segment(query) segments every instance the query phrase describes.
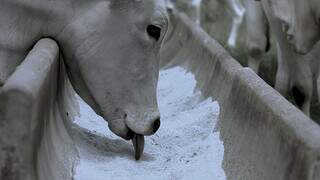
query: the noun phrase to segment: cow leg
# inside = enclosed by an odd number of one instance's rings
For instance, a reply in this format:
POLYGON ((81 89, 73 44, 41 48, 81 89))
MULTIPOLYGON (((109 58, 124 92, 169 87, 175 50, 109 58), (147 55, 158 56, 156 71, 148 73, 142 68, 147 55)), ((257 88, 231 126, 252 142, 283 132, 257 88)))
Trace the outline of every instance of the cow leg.
POLYGON ((260 3, 259 2, 255 2, 251 0, 245 0, 245 4, 246 14, 245 12, 246 17, 246 21, 247 41, 246 39, 247 48, 249 56, 248 61, 248 66, 252 69, 257 73, 259 73, 258 72, 263 55, 269 48, 270 46, 269 32, 269 28, 267 20, 260 3))
POLYGON ((258 73, 260 66, 261 63, 263 58, 264 52, 265 51, 262 51, 257 48, 249 48, 248 66, 249 67, 256 73, 258 74, 258 73))
POLYGON ((236 40, 238 36, 238 32, 240 25, 241 21, 240 21, 237 19, 235 19, 239 17, 234 17, 232 24, 232 27, 230 32, 229 37, 227 42, 229 47, 235 47, 236 43, 236 40))
POLYGON ((196 22, 199 26, 200 25, 201 17, 201 6, 202 0, 197 0, 199 1, 193 1, 195 2, 196 12, 196 22))
POLYGON ((290 91, 297 106, 300 109, 307 115, 310 116, 310 107, 312 96, 313 87, 312 78, 312 74, 311 70, 309 66, 304 59, 297 58, 297 56, 292 56, 291 52, 287 51, 288 50, 286 46, 282 46, 282 49, 278 43, 277 50, 278 48, 278 66, 276 78, 275 89, 279 92, 285 97, 288 97, 288 92, 290 91))
POLYGON ((300 59, 300 61, 293 62, 295 63, 290 66, 294 67, 292 69, 291 75, 293 79, 292 81, 291 90, 294 99, 296 104, 305 114, 309 116, 310 114, 310 107, 312 98, 313 90, 313 78, 312 74, 311 69, 308 63, 306 63, 305 59, 300 59))
POLYGON ((312 88, 309 89, 309 88, 298 86, 293 86, 291 89, 293 97, 299 109, 300 109, 308 116, 310 116, 310 109, 312 93, 312 88))
POLYGON ((229 0, 228 3, 233 13, 233 18, 231 31, 230 31, 228 40, 227 42, 229 47, 233 47, 232 48, 236 46, 236 42, 238 38, 239 30, 240 26, 242 23, 245 11, 245 10, 240 1, 238 0, 229 0))
POLYGON ((275 85, 275 89, 285 97, 289 96, 288 95, 289 84, 290 79, 289 78, 288 65, 284 59, 279 43, 277 43, 277 54, 278 66, 276 76, 275 85))

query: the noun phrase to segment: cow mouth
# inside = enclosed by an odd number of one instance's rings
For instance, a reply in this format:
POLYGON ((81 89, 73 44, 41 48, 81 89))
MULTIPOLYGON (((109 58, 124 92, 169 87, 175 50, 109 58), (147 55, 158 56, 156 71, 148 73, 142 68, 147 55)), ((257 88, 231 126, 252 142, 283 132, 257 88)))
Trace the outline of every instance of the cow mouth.
POLYGON ((144 135, 138 134, 129 129, 129 133, 127 134, 130 134, 129 137, 132 141, 132 142, 134 149, 134 155, 136 160, 138 161, 142 157, 144 149, 145 142, 144 135))

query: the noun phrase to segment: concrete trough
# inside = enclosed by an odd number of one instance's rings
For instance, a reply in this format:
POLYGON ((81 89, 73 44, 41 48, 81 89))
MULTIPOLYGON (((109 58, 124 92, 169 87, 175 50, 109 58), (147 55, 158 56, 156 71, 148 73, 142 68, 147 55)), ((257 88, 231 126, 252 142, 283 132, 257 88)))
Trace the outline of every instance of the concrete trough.
POLYGON ((244 68, 235 60, 230 55, 218 42, 213 39, 184 14, 174 10, 170 12, 172 26, 162 52, 162 66, 165 68, 176 66, 182 66, 194 74, 197 81, 197 86, 205 98, 211 97, 219 102, 221 109, 219 125, 216 129, 220 130, 221 138, 224 143, 225 149, 223 165, 228 180, 268 180, 272 179, 295 180, 313 180, 320 179, 320 127, 289 102, 248 68, 244 68))
POLYGON ((23 62, 10 77, 6 83, 1 87, 0 100, 0 180, 34 180, 38 179, 45 180, 67 180, 72 179, 73 170, 77 157, 77 153, 69 132, 70 132, 70 119, 68 114, 72 115, 73 100, 69 93, 73 92, 65 74, 63 64, 59 58, 59 49, 57 45, 53 40, 47 39, 41 39, 29 53, 23 62))
MULTIPOLYGON (((219 102, 221 109, 219 126, 215 128, 220 131, 225 148, 223 167, 228 180, 268 180, 272 179, 295 180, 315 180, 320 179, 320 127, 307 117, 249 69, 243 67, 229 55, 227 51, 185 15, 174 10, 170 12, 171 26, 161 54, 163 68, 178 66, 183 67, 194 74, 197 81, 197 86, 204 98, 211 97, 219 102)), ((74 146, 74 142, 69 134, 72 130, 70 123, 76 110, 73 97, 73 92, 67 79, 62 61, 59 57, 58 47, 54 41, 48 39, 40 40, 24 61, 1 89, 0 96, 0 179, 11 180, 24 179, 28 180, 41 179, 51 180, 72 179, 73 171, 78 156, 74 146)))

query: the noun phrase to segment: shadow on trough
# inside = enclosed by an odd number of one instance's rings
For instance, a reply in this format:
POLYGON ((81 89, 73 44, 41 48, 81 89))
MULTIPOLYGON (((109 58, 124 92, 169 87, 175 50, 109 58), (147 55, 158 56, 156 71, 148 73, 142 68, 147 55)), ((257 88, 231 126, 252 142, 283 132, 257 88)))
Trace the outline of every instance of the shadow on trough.
MULTIPOLYGON (((124 158, 135 161, 134 156, 134 150, 131 141, 126 141, 122 139, 113 139, 109 137, 100 135, 90 131, 87 129, 75 124, 72 125, 73 132, 73 136, 79 149, 83 149, 87 151, 88 152, 94 152, 93 154, 97 155, 98 156, 119 157, 124 158)), ((153 161, 156 159, 153 157, 149 154, 145 152, 143 156, 139 161, 153 161)))

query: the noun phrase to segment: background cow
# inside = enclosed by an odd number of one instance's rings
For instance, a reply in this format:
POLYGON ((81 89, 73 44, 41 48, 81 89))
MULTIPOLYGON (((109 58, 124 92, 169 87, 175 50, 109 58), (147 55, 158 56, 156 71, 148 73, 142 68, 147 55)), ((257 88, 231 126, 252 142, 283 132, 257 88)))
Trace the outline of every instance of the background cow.
POLYGON ((257 73, 258 73, 260 65, 262 60, 262 56, 269 50, 270 46, 269 24, 264 12, 264 11, 260 3, 252 0, 245 0, 244 3, 246 11, 245 15, 246 19, 246 34, 247 38, 246 43, 247 48, 249 57, 248 58, 248 66, 252 69, 257 73))
POLYGON ((310 115, 310 106, 314 88, 312 84, 317 80, 319 75, 318 71, 319 67, 317 61, 316 61, 320 55, 316 50, 307 56, 303 56, 294 52, 290 46, 286 39, 286 35, 282 30, 281 22, 273 13, 269 4, 265 1, 258 2, 251 0, 247 0, 245 4, 247 11, 247 30, 249 54, 250 55, 249 62, 249 66, 253 68, 257 72, 262 53, 268 45, 267 44, 271 41, 268 35, 268 25, 270 28, 270 33, 275 37, 277 46, 278 58, 278 66, 275 87, 280 93, 287 97, 292 94, 296 104, 305 114, 310 115))
POLYGON ((320 39, 320 1, 316 0, 271 0, 268 2, 270 7, 272 7, 273 12, 277 18, 281 19, 283 23, 283 28, 287 35, 287 39, 294 50, 299 53, 304 54, 308 53, 320 39))

